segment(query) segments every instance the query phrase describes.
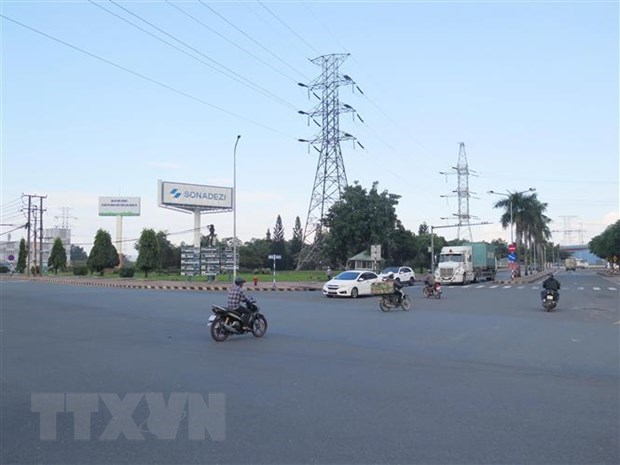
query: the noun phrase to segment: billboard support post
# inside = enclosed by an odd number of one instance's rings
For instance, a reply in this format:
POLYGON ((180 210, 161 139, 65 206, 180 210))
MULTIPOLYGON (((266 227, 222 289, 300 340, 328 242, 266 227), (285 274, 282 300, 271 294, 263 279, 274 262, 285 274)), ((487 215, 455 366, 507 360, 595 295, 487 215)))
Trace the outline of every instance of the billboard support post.
POLYGON ((122 220, 123 216, 119 214, 116 218, 116 234, 117 250, 119 258, 119 267, 122 268, 124 263, 122 252, 122 220))
POLYGON ((115 244, 119 259, 119 266, 121 269, 124 265, 122 245, 122 220, 123 216, 140 216, 140 197, 99 197, 99 216, 116 216, 116 239, 115 244))
POLYGON ((201 210, 199 209, 195 209, 193 213, 194 213, 194 247, 199 248, 200 248, 201 244, 201 236, 200 232, 201 226, 201 210))

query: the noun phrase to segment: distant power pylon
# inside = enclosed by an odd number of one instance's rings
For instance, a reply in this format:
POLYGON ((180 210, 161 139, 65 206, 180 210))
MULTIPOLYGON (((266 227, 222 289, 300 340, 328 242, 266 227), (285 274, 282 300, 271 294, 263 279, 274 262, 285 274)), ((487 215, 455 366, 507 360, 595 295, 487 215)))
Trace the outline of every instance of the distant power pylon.
POLYGON ((55 215, 54 217, 56 220, 61 219, 61 223, 55 225, 57 228, 68 229, 70 228, 69 219, 76 219, 78 218, 70 215, 69 216, 69 211, 72 207, 61 207, 62 214, 60 215, 55 215))
POLYGON ((351 140, 362 147, 353 135, 340 131, 339 118, 342 113, 355 113, 355 109, 349 105, 341 103, 339 99, 339 86, 352 85, 361 92, 350 76, 339 74, 339 67, 350 54, 331 54, 316 58, 310 61, 321 67, 321 75, 309 84, 298 83, 301 87, 308 87, 308 92, 318 99, 319 103, 309 112, 299 111, 300 114, 307 115, 309 124, 311 120, 322 129, 311 139, 299 139, 315 149, 320 154, 318 161, 304 232, 303 243, 297 266, 298 270, 309 265, 316 265, 323 249, 324 234, 322 222, 328 211, 341 197, 347 185, 347 179, 340 144, 344 140, 351 140))
MULTIPOLYGON (((469 175, 476 175, 475 171, 469 169, 467 159, 464 142, 459 142, 459 157, 457 166, 452 168, 456 173, 458 177, 457 188, 454 192, 458 198, 458 213, 454 214, 458 219, 457 239, 461 239, 461 227, 466 228, 464 240, 473 241, 470 220, 479 218, 470 215, 469 210, 469 200, 472 193, 469 189, 469 175)), ((440 174, 448 175, 450 173, 440 172, 440 174)), ((455 195, 447 195, 441 197, 452 197, 455 195)))
POLYGON ((579 233, 580 243, 583 244, 583 233, 585 232, 582 228, 578 229, 572 229, 571 224, 573 218, 577 217, 573 215, 568 215, 566 216, 562 216, 564 224, 564 228, 560 230, 552 230, 552 232, 563 232, 563 241, 564 245, 573 245, 573 238, 572 233, 579 233))

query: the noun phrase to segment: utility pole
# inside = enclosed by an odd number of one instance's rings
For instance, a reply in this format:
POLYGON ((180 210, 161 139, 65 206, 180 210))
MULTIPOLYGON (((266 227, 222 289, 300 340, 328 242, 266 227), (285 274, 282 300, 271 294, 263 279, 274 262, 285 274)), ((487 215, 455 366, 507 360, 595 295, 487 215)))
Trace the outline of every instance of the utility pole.
POLYGON ((340 130, 339 120, 340 114, 350 112, 355 114, 355 109, 347 104, 341 104, 338 90, 340 86, 349 85, 360 90, 350 76, 338 73, 341 64, 350 54, 332 54, 317 57, 310 62, 321 67, 321 75, 309 84, 298 83, 319 100, 317 106, 309 112, 297 112, 308 117, 308 125, 311 119, 322 131, 312 139, 298 139, 307 143, 320 153, 304 231, 302 248, 297 266, 298 270, 315 262, 322 254, 324 235, 322 228, 323 220, 331 206, 340 199, 347 185, 347 179, 339 141, 350 140, 362 147, 353 135, 340 130))
POLYGON ((34 237, 34 254, 33 258, 35 263, 35 275, 36 273, 36 269, 37 257, 38 256, 40 276, 43 268, 42 257, 43 229, 43 215, 44 211, 43 204, 43 200, 48 196, 44 196, 32 194, 22 194, 28 197, 28 208, 27 239, 28 243, 27 248, 27 275, 30 275, 31 261, 31 243, 30 238, 32 229, 34 237), (38 234, 39 232, 39 250, 37 255, 37 211, 40 216, 38 234), (39 198, 39 206, 33 205, 32 198, 39 198), (34 220, 34 225, 32 228, 32 223, 34 220))
POLYGON ((30 274, 30 258, 31 248, 30 244, 31 230, 31 197, 29 194, 28 199, 28 209, 27 232, 27 261, 26 272, 29 277, 30 274))

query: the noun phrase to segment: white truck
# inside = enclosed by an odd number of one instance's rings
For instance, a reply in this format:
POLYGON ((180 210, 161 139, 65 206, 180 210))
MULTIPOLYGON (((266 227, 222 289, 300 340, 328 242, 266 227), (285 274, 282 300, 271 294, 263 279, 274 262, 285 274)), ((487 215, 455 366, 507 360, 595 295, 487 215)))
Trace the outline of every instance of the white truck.
POLYGON ((473 243, 468 243, 458 246, 447 246, 442 248, 440 253, 439 260, 435 274, 436 281, 442 284, 464 284, 472 282, 477 282, 483 279, 490 280, 494 280, 497 268, 495 253, 495 245, 483 242, 477 242, 473 243))

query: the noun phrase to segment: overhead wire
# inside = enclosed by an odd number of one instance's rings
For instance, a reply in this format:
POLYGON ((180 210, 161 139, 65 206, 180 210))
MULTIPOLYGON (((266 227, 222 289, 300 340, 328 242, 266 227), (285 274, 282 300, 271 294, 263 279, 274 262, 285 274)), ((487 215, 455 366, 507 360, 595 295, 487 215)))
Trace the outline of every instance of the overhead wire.
POLYGON ((306 80, 309 80, 305 75, 298 70, 292 66, 286 61, 274 53, 255 39, 226 18, 204 2, 203 0, 198 0, 201 5, 208 9, 214 14, 224 21, 236 30, 254 43, 266 52, 293 71, 301 76, 306 80))
POLYGON ((284 27, 288 30, 299 39, 307 46, 315 52, 316 54, 321 55, 321 52, 319 51, 299 34, 281 19, 271 10, 260 0, 257 0, 259 5, 264 9, 280 23, 284 27))
POLYGON ((163 88, 219 111, 228 115, 247 122, 267 130, 284 136, 293 139, 298 139, 281 131, 228 110, 193 95, 126 67, 88 51, 56 37, 32 27, 12 18, 0 13, 0 17, 33 32, 88 56, 102 62, 163 88))
POLYGON ((205 24, 205 23, 169 0, 164 0, 169 5, 196 22, 206 29, 213 33, 235 47, 253 58, 262 64, 268 67, 277 73, 295 83, 298 83, 295 79, 269 63, 246 49, 214 29, 205 24))
MULTIPOLYGON (((246 78, 228 67, 220 63, 199 50, 161 28, 113 0, 107 0, 112 4, 116 6, 132 16, 136 18, 170 38, 179 43, 223 69, 225 72, 198 59, 194 56, 185 52, 181 49, 174 47, 174 48, 199 61, 214 70, 240 83, 260 92, 264 95, 296 111, 297 107, 259 85, 246 78)), ((92 4, 117 17, 155 38, 169 45, 169 43, 129 21, 113 13, 99 5, 92 0, 87 0, 92 4)))

